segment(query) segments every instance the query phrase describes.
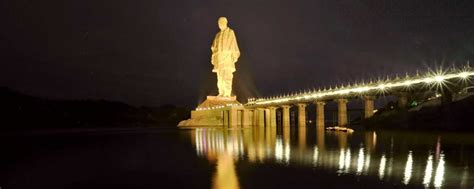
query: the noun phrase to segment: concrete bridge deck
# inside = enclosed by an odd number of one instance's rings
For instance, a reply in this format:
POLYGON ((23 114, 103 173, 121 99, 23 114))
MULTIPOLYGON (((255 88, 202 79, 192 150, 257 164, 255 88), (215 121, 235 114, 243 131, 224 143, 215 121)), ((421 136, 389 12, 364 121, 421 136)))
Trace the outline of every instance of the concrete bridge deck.
POLYGON ((464 89, 473 85, 472 79, 474 75, 474 70, 468 66, 459 69, 451 69, 448 71, 443 71, 429 72, 425 74, 419 74, 412 76, 399 77, 372 82, 320 89, 311 92, 307 92, 290 95, 284 95, 262 98, 249 98, 247 103, 242 105, 238 104, 230 105, 225 107, 221 106, 217 107, 197 108, 196 111, 221 111, 226 118, 222 126, 229 127, 272 126, 277 126, 277 118, 280 118, 282 126, 289 126, 291 117, 290 110, 293 106, 297 108, 297 118, 298 126, 302 127, 306 127, 306 107, 310 104, 316 105, 316 126, 325 126, 325 118, 324 111, 326 103, 333 102, 337 102, 338 112, 338 126, 344 126, 348 125, 347 104, 351 99, 364 99, 364 118, 368 118, 372 116, 375 110, 374 101, 381 95, 388 96, 386 95, 397 96, 398 108, 406 108, 408 104, 410 95, 419 92, 432 92, 437 95, 450 100, 458 93, 464 89))

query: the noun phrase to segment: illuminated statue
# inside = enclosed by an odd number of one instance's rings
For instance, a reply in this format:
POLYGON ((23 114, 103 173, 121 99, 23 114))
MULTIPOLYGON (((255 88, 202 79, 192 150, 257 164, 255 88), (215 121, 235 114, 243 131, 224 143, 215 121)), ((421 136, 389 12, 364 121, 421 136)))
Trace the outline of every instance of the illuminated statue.
POLYGON ((238 47, 236 38, 233 30, 227 26, 228 20, 224 17, 220 17, 218 20, 218 24, 220 31, 216 35, 211 47, 212 55, 211 62, 214 67, 212 71, 216 73, 218 82, 217 83, 219 92, 218 96, 227 97, 231 97, 232 88, 233 72, 235 72, 235 64, 240 56, 240 52, 238 47))

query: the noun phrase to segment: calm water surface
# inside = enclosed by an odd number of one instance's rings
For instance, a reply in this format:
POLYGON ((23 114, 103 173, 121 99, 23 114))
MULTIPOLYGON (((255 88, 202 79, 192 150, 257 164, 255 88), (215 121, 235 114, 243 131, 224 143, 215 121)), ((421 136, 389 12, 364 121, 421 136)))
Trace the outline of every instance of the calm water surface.
POLYGON ((0 177, 0 188, 6 188, 310 188, 474 188, 474 134, 399 132, 388 131, 380 132, 354 132, 353 134, 329 132, 309 126, 305 128, 266 128, 238 129, 230 130, 211 128, 185 129, 142 129, 55 131, 5 133, 1 135, 0 177))

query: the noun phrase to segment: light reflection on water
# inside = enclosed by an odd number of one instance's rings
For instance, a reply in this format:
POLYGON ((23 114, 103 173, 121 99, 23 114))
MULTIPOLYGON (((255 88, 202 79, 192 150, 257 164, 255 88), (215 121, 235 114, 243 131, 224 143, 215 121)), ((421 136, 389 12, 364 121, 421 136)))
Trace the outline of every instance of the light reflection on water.
MULTIPOLYGON (((397 133, 356 132, 352 134, 327 132, 322 129, 298 129, 297 132, 292 132, 294 128, 273 128, 257 127, 250 129, 239 129, 229 130, 213 128, 199 128, 192 131, 192 136, 197 155, 213 162, 217 161, 217 169, 214 179, 214 188, 239 188, 238 177, 235 167, 235 161, 247 161, 253 163, 261 163, 278 164, 284 166, 301 165, 313 168, 319 168, 323 171, 333 172, 338 175, 347 174, 358 176, 373 176, 382 181, 404 184, 417 185, 425 187, 448 188, 469 188, 473 186, 474 182, 469 176, 468 162, 458 162, 450 168, 446 162, 449 158, 443 151, 443 145, 441 141, 441 136, 426 136, 425 138, 397 133)), ((466 155, 456 154, 457 158, 463 158, 469 160, 473 153, 466 155)), ((456 147, 462 144, 448 144, 456 147)))
POLYGON ((386 161, 385 154, 382 154, 379 167, 379 176, 380 180, 383 180, 385 173, 386 161))
POLYGON ((404 184, 408 184, 410 181, 412 175, 413 163, 412 151, 409 151, 409 152, 406 163, 404 174, 403 182, 404 184))
POLYGON ((425 187, 429 187, 431 181, 433 168, 433 156, 430 154, 428 158, 426 167, 425 172, 425 174, 423 180, 423 184, 425 187))
POLYGON ((234 159, 230 153, 222 153, 218 155, 217 162, 217 168, 216 173, 213 178, 213 188, 218 189, 226 188, 227 189, 236 189, 240 188, 239 185, 238 178, 235 170, 234 159))

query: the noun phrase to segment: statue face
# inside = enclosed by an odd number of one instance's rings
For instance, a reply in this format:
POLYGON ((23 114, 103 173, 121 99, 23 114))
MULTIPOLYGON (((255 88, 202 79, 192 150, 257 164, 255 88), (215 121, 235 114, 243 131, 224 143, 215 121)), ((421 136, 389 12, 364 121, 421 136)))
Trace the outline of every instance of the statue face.
POLYGON ((224 17, 220 17, 218 20, 218 25, 221 31, 222 30, 223 30, 227 28, 227 19, 224 17))

